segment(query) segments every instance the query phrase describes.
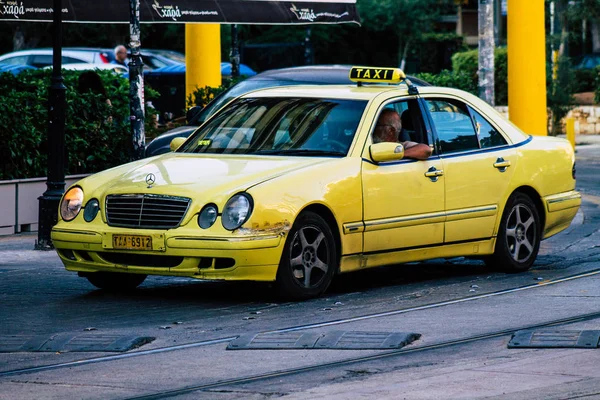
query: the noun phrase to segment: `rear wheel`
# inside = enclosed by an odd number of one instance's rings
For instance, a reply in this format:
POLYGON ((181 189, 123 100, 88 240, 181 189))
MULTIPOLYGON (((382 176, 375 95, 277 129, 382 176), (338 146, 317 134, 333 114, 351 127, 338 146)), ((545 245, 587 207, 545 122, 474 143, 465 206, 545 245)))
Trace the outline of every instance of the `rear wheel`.
POLYGON ((120 273, 98 272, 85 275, 89 282, 98 288, 110 291, 126 291, 135 289, 138 286, 146 279, 147 275, 139 274, 120 273))
POLYGON ((277 274, 277 287, 280 294, 285 298, 296 299, 305 299, 318 296, 324 292, 330 284, 338 263, 336 243, 330 227, 324 219, 317 214, 310 212, 305 212, 298 217, 291 230, 286 241, 277 274))
POLYGON ((528 270, 534 262, 539 250, 541 238, 541 220, 535 205, 528 195, 521 193, 514 193, 508 200, 501 222, 498 234, 494 255, 485 260, 488 266, 508 272, 519 272, 528 270))

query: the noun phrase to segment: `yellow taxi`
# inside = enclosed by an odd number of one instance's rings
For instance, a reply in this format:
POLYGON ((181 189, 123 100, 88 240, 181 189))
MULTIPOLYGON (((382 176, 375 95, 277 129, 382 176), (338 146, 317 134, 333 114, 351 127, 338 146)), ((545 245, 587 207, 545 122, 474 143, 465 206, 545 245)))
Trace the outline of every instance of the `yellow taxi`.
POLYGON ((230 102, 187 138, 173 139, 171 153, 126 164, 90 176, 69 187, 61 201, 58 224, 52 229, 52 240, 67 270, 75 271, 101 289, 135 289, 149 274, 191 277, 199 279, 273 281, 284 296, 297 300, 322 295, 335 275, 367 268, 436 258, 462 256, 482 258, 490 265, 505 271, 525 271, 534 263, 541 241, 567 228, 578 211, 582 198, 575 188, 575 158, 572 146, 564 139, 526 135, 479 98, 456 89, 412 85, 400 69, 353 67, 349 75, 356 85, 301 86, 266 89, 248 93, 230 102), (394 138, 382 141, 377 132, 385 132, 394 138))

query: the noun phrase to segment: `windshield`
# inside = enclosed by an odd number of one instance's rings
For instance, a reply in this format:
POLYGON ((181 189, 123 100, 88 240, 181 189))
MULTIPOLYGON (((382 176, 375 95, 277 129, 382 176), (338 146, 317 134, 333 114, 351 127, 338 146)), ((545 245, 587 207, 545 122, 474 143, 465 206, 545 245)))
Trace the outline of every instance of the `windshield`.
POLYGON ((203 109, 194 120, 190 121, 190 125, 199 125, 206 120, 222 106, 234 98, 255 90, 277 86, 285 86, 307 84, 311 84, 311 82, 285 80, 263 79, 253 79, 240 82, 218 96, 203 109))
POLYGON ((176 151, 188 153, 243 154, 318 156, 345 156, 353 140, 357 127, 366 105, 366 101, 304 98, 243 98, 235 101, 196 131, 190 139, 176 151))

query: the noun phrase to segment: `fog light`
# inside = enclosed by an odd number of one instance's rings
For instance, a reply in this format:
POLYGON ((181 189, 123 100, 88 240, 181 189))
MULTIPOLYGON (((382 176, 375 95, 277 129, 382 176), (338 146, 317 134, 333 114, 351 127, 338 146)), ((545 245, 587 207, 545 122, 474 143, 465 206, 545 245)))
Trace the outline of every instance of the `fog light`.
POLYGON ((213 204, 209 204, 204 207, 200 213, 198 217, 198 222, 199 226, 203 229, 207 229, 211 227, 215 223, 218 213, 217 207, 213 204))
POLYGON ((83 214, 85 222, 90 222, 94 220, 98 213, 99 209, 99 203, 97 199, 91 199, 86 205, 84 209, 84 214, 83 214))

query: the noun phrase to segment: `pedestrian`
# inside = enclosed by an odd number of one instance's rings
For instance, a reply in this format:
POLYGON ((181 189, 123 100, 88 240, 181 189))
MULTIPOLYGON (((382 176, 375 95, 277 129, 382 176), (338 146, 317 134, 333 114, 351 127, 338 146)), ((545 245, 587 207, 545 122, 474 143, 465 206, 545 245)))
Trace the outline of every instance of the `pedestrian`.
MULTIPOLYGON (((89 93, 100 97, 101 102, 105 103, 108 108, 106 119, 107 124, 112 122, 112 105, 101 78, 98 73, 92 70, 81 72, 78 81, 78 92, 82 95, 89 93)), ((96 107, 92 107, 93 112, 96 113, 103 114, 102 109, 106 109, 104 106, 96 105, 96 107)), ((98 116, 86 115, 89 112, 85 110, 83 112, 85 119, 90 119, 98 116)))
POLYGON ((128 67, 127 56, 127 51, 126 47, 122 45, 117 45, 114 50, 114 54, 115 58, 114 59, 111 63, 121 65, 127 67, 128 67))
POLYGON ((117 128, 113 121, 113 107, 101 77, 95 70, 82 71, 79 76, 77 85, 78 99, 78 121, 71 134, 79 140, 70 140, 70 149, 66 151, 69 161, 69 170, 73 173, 83 173, 105 169, 115 150, 112 144, 114 140, 114 133, 117 128))

